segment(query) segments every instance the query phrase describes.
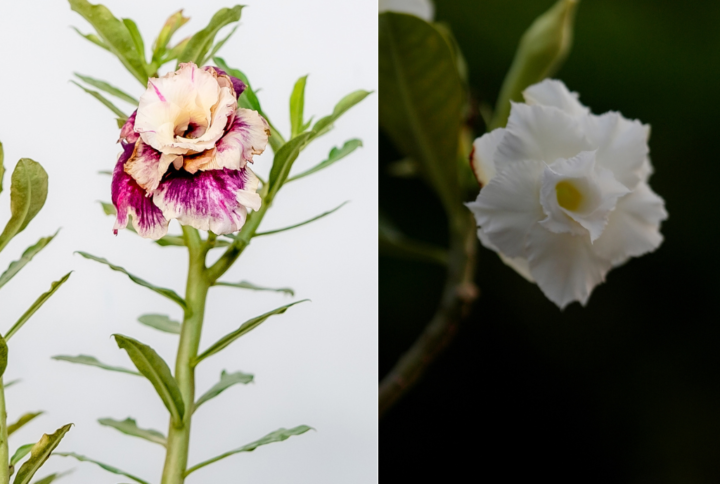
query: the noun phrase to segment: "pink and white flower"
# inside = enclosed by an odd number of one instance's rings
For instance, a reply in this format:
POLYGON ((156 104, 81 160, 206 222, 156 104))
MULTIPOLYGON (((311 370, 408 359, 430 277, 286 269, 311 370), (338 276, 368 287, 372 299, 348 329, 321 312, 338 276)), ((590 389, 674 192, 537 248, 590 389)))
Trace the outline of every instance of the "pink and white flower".
POLYGON ((131 214, 134 229, 145 238, 158 239, 166 235, 170 219, 176 219, 182 224, 220 234, 236 232, 244 225, 248 209, 258 210, 262 201, 257 193, 258 179, 246 164, 266 148, 270 132, 268 123, 255 111, 238 107, 237 99, 246 87, 243 83, 215 67, 199 67, 191 63, 181 64, 179 69, 162 77, 149 79, 147 89, 140 99, 138 108, 121 128, 120 141, 123 148, 114 171, 112 185, 112 201, 118 211, 114 231, 125 228, 131 214))

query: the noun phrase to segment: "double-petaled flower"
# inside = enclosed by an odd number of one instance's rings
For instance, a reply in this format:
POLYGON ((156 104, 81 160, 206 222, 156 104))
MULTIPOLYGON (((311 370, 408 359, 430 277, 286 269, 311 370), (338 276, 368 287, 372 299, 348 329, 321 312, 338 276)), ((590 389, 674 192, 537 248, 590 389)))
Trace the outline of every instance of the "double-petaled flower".
POLYGON ((615 111, 595 116, 558 80, 546 80, 523 91, 526 103, 513 103, 507 126, 488 133, 475 141, 471 162, 482 188, 476 201, 467 205, 475 215, 478 225, 478 235, 483 245, 498 252, 505 262, 529 280, 536 282, 547 297, 562 308, 574 301, 586 303, 593 288, 602 281, 611 268, 657 248, 663 240, 659 230, 660 222, 667 218, 663 200, 650 189, 648 182, 652 169, 648 155, 649 127, 637 121, 628 120, 615 111))
POLYGON ((270 132, 267 122, 255 111, 238 107, 237 99, 245 88, 243 82, 214 67, 200 67, 188 62, 177 70, 162 77, 149 80, 147 89, 140 99, 138 108, 121 128, 120 139, 123 148, 114 171, 112 183, 112 201, 118 211, 114 231, 125 227, 131 214, 134 229, 143 237, 158 239, 166 234, 170 220, 176 219, 182 224, 224 235, 237 231, 244 225, 248 209, 258 210, 262 201, 257 193, 258 179, 246 164, 253 161, 253 155, 264 152, 270 132))

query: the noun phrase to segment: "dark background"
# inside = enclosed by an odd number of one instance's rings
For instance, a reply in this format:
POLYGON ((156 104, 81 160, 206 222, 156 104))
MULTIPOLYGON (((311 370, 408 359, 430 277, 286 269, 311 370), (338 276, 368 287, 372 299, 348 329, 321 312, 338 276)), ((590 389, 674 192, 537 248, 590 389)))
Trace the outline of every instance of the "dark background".
MULTIPOLYGON (((650 186, 665 199, 670 218, 661 227, 666 240, 658 250, 610 272, 606 283, 596 288, 586 308, 575 303, 562 312, 490 251, 479 249, 477 282, 482 294, 453 344, 419 383, 380 423, 380 476, 403 482, 430 482, 431 470, 441 471, 442 482, 518 482, 545 477, 557 483, 720 483, 720 330, 718 240, 720 191, 720 2, 637 0, 582 0, 578 8, 573 51, 557 75, 597 114, 614 109, 651 125, 650 153, 656 171, 650 186)), ((555 3, 551 0, 436 0, 437 20, 449 24, 468 62, 472 96, 493 105, 520 37, 535 17, 555 3)), ((382 256, 380 260, 380 374, 381 378, 418 335, 434 311, 444 279, 442 268, 382 256)), ((381 132, 380 208, 410 237, 445 245, 445 218, 437 199, 420 181, 389 177, 385 167, 400 157, 381 132)))

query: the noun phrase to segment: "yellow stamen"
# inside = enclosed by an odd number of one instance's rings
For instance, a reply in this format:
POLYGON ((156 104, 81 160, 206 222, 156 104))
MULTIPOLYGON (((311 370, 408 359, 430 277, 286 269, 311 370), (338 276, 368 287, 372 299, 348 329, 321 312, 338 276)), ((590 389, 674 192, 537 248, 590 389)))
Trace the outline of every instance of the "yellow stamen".
POLYGON ((583 201, 583 195, 570 181, 561 181, 556 186, 556 191, 558 204, 563 208, 570 211, 576 211, 583 201))

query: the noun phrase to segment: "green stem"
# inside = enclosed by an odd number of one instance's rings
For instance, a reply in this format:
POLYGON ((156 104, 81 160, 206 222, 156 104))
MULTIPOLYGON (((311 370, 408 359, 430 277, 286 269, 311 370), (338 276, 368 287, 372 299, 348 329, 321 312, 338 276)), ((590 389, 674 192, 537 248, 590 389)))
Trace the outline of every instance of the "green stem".
POLYGON ((176 360, 175 376, 184 400, 186 409, 181 427, 177 427, 170 422, 168 434, 166 457, 161 484, 180 484, 184 482, 187 466, 192 415, 195 395, 195 374, 192 360, 197 356, 199 347, 206 300, 210 285, 205 264, 208 247, 202 241, 197 231, 189 227, 182 227, 189 252, 189 266, 185 299, 188 307, 185 313, 176 360))
POLYGON ((7 415, 4 390, 4 383, 2 378, 0 376, 0 484, 9 484, 10 480, 9 461, 8 427, 7 426, 7 415))

